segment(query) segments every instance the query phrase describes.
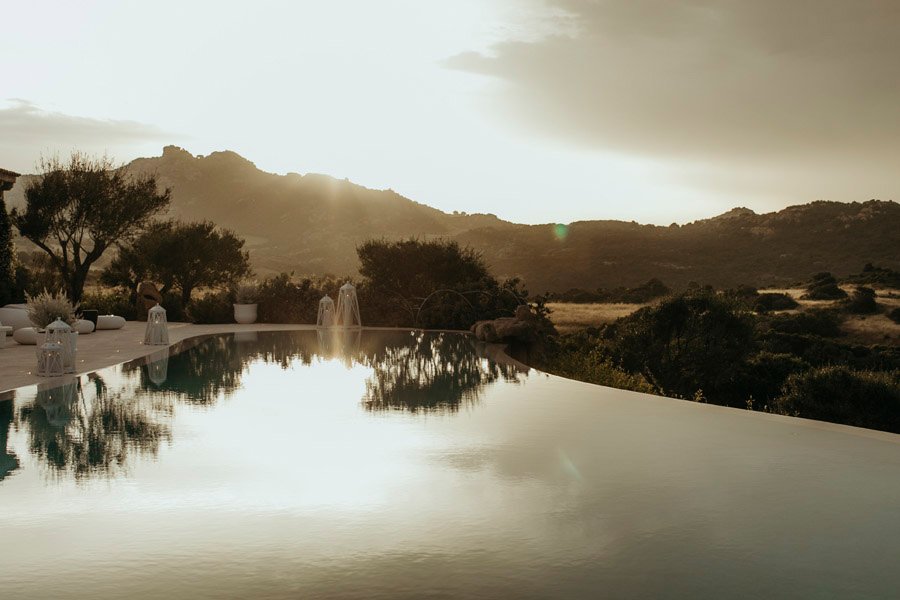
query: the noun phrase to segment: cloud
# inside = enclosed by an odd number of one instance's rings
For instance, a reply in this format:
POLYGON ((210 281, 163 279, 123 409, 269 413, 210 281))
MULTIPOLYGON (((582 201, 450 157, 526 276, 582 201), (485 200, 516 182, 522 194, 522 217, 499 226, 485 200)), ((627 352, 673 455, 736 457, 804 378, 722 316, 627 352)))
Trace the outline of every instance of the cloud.
POLYGON ((568 14, 574 27, 532 42, 512 41, 495 45, 488 54, 469 52, 449 58, 446 67, 487 75, 505 82, 502 106, 521 126, 580 145, 728 169, 753 168, 808 172, 853 163, 856 170, 888 181, 886 169, 896 170, 900 147, 900 40, 895 31, 900 20, 900 3, 879 0, 795 2, 777 0, 731 1, 549 0, 547 9, 568 14))
POLYGON ((39 155, 57 152, 64 152, 77 148, 91 152, 128 153, 129 150, 150 142, 157 146, 160 141, 171 140, 173 136, 154 126, 127 120, 104 120, 75 116, 44 110, 29 101, 21 99, 10 99, 6 107, 0 108, 0 165, 21 170, 31 168, 39 155))

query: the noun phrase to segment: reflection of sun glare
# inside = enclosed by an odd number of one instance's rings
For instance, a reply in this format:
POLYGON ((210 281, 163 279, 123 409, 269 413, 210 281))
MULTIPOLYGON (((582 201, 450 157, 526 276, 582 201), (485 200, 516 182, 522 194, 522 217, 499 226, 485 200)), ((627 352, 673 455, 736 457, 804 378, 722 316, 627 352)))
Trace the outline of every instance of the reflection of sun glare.
POLYGON ((347 367, 340 358, 320 359, 311 369, 294 360, 288 367, 292 386, 286 389, 284 373, 280 365, 256 361, 249 364, 242 378, 242 386, 213 413, 194 413, 187 417, 205 430, 203 446, 193 449, 204 456, 213 472, 206 475, 215 477, 216 465, 227 463, 229 472, 237 468, 246 475, 241 483, 208 481, 215 489, 205 491, 203 503, 239 504, 270 507, 289 506, 361 508, 385 503, 409 476, 409 463, 397 470, 398 458, 411 448, 425 443, 412 420, 399 418, 383 419, 376 428, 371 426, 372 415, 361 409, 360 402, 364 395, 366 380, 374 374, 372 368, 357 364, 347 367), (247 402, 256 404, 251 412, 247 410, 247 402))

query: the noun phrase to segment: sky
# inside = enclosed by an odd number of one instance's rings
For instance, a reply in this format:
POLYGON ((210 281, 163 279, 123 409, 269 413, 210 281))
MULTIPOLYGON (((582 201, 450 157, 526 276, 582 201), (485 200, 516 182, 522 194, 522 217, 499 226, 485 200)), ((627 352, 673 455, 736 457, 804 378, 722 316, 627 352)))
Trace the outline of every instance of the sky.
POLYGON ((521 223, 569 222, 588 219, 618 219, 661 224, 706 218, 741 205, 763 212, 818 199, 852 201, 900 199, 900 2, 889 0, 717 0, 366 0, 217 2, 54 1, 2 2, 0 105, 0 168, 33 173, 42 155, 65 155, 74 149, 108 154, 122 164, 140 156, 158 156, 164 145, 175 144, 197 155, 232 149, 270 173, 323 173, 378 189, 390 189, 441 210, 490 213, 521 223))

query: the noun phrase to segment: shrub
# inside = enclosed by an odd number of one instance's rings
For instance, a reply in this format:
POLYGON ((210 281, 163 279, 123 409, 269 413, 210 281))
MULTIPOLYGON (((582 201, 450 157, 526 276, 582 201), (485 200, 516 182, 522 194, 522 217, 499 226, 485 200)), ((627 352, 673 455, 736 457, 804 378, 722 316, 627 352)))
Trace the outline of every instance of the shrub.
POLYGON ((738 367, 752 347, 753 331, 751 316, 736 309, 732 302, 707 290, 699 290, 672 297, 656 306, 644 308, 615 322, 604 330, 606 346, 615 362, 631 372, 638 372, 666 394, 692 398, 700 389, 716 403, 725 405, 737 399, 733 385, 738 374, 738 367))
POLYGON ((775 402, 779 412, 790 415, 900 433, 900 372, 855 371, 845 366, 829 366, 789 376, 783 393, 775 402))
POLYGON ((787 310, 796 308, 800 305, 790 295, 783 293, 776 293, 769 292, 756 295, 753 304, 753 310, 760 313, 764 313, 772 311, 787 310))
POLYGON ((640 374, 628 372, 617 366, 608 358, 603 356, 600 352, 571 351, 555 355, 542 366, 545 371, 564 377, 595 384, 621 389, 652 394, 656 393, 656 389, 640 374))
POLYGON ((840 326, 842 318, 836 310, 818 309, 814 309, 792 314, 781 314, 772 316, 766 321, 771 330, 782 333, 814 335, 825 337, 836 337, 841 335, 840 326))
POLYGON ((53 295, 45 290, 39 294, 27 297, 27 310, 30 321, 37 329, 44 329, 51 323, 60 318, 70 325, 74 325, 76 319, 75 314, 75 306, 68 298, 65 292, 61 291, 53 295))
POLYGON ((336 293, 341 284, 334 278, 322 278, 314 280, 309 278, 302 279, 298 282, 293 281, 291 274, 283 273, 260 282, 257 290, 258 316, 260 322, 275 323, 315 323, 320 299, 328 292, 336 300, 336 293))
POLYGON ((742 370, 743 380, 739 386, 742 392, 754 400, 754 406, 758 409, 766 410, 773 400, 778 397, 787 378, 794 374, 808 370, 810 366, 807 362, 792 354, 763 351, 750 356, 744 364, 742 370))
POLYGON ((836 280, 831 273, 825 272, 815 274, 807 288, 807 292, 801 297, 811 300, 835 300, 842 299, 847 297, 847 293, 838 286, 836 280))
POLYGON ((900 324, 900 307, 896 307, 888 313, 888 318, 894 322, 900 324))
POLYGON ((845 307, 848 312, 855 314, 872 314, 877 311, 876 294, 872 288, 861 286, 857 286, 852 295, 845 303, 845 307))
POLYGON ((229 323, 233 322, 233 304, 229 295, 224 292, 208 293, 202 297, 194 299, 189 306, 187 312, 192 322, 199 324, 214 324, 229 323))
MULTIPOLYGON (((112 314, 124 317, 128 320, 132 320, 136 318, 135 306, 126 294, 119 291, 97 291, 90 293, 86 293, 83 297, 81 304, 81 309, 93 309, 98 311, 100 315, 108 314, 112 314)), ((169 320, 177 320, 173 318, 169 320)))

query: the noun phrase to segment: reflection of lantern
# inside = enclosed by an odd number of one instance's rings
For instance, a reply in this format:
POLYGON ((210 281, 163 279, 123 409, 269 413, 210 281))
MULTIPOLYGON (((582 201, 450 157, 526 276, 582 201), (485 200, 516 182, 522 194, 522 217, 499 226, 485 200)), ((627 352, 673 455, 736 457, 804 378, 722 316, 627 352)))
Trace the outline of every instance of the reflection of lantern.
POLYGON ((361 327, 360 313, 356 291, 354 286, 349 282, 340 288, 338 298, 336 313, 336 320, 341 327, 361 327))
POLYGON ((64 373, 75 373, 75 366, 77 338, 77 332, 73 332, 72 328, 60 318, 58 318, 46 328, 45 341, 51 343, 55 342, 60 344, 62 348, 62 360, 64 373))
POLYGON ((158 304, 148 311, 148 315, 144 343, 148 345, 169 345, 169 338, 167 328, 166 310, 158 304))
POLYGON ((38 364, 37 365, 37 375, 44 377, 56 377, 64 374, 63 357, 64 350, 62 345, 58 342, 46 342, 38 348, 37 353, 38 364))
POLYGON ((47 416, 48 423, 57 427, 64 427, 71 418, 71 409, 77 399, 79 380, 74 377, 69 377, 68 382, 61 385, 48 383, 39 385, 35 400, 37 404, 41 406, 47 416))
POLYGON ((167 349, 155 352, 147 356, 145 360, 147 367, 148 376, 151 382, 158 386, 166 382, 169 357, 169 351, 167 349))
POLYGON ((334 302, 327 294, 320 300, 319 305, 317 319, 317 327, 329 327, 334 324, 335 312, 334 302))

